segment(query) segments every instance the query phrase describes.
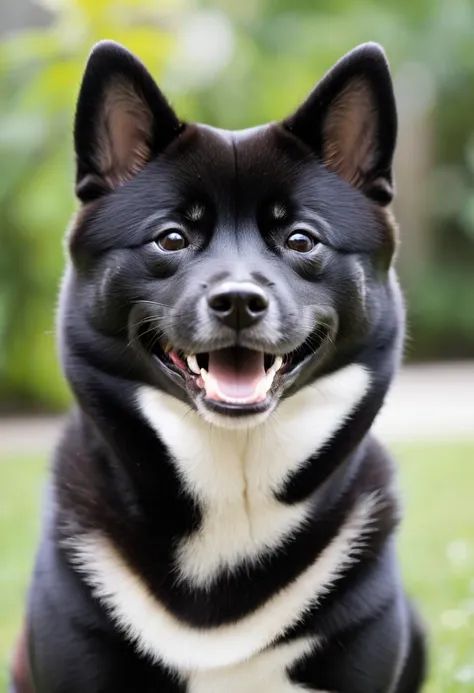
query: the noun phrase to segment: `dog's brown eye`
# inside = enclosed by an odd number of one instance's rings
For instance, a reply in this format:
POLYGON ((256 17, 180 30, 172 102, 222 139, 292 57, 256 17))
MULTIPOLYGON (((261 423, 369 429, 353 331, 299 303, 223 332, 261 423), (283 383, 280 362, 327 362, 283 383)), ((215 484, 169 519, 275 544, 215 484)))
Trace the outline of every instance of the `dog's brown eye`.
POLYGON ((286 246, 291 250, 302 253, 306 253, 312 250, 316 244, 315 239, 306 233, 300 231, 296 231, 291 234, 288 238, 286 242, 286 246))
POLYGON ((178 251, 186 248, 189 244, 186 238, 182 232, 178 230, 172 230, 167 232, 157 239, 157 242, 160 248, 167 251, 178 251))

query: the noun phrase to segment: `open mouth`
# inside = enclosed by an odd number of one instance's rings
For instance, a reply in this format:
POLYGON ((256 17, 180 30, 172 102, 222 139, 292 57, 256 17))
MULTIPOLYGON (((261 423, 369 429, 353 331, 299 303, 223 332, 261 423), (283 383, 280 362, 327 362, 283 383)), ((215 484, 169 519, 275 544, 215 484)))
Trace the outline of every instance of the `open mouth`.
POLYGON ((295 350, 284 354, 277 354, 236 346, 218 349, 207 352, 187 354, 164 340, 148 345, 148 349, 163 366, 182 377, 188 388, 195 394, 202 393, 205 401, 216 405, 250 409, 256 405, 261 405, 279 390, 284 380, 304 362, 318 351, 328 335, 327 329, 320 329, 317 335, 313 334, 310 339, 295 350))
POLYGON ((187 376, 193 378, 197 387, 204 391, 205 397, 210 400, 227 404, 241 405, 256 404, 264 401, 277 375, 281 371, 284 362, 282 357, 239 347, 231 347, 206 353, 194 354, 186 356, 181 352, 170 349, 164 352, 173 365, 187 376))

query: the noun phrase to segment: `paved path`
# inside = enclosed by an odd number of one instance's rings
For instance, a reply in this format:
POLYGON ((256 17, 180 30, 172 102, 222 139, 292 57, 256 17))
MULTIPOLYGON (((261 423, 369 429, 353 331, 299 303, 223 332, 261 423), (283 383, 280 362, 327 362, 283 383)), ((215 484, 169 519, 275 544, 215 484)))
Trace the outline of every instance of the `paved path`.
POLYGON ((394 384, 387 398, 386 403, 375 423, 375 428, 380 438, 388 440, 413 440, 474 439, 474 362, 462 364, 411 366, 402 370, 394 384))
MULTIPOLYGON (((405 367, 398 377, 390 392, 385 405, 375 424, 375 429, 382 440, 393 441, 463 439, 474 439, 474 362, 470 363, 414 366, 405 367)), ((51 450, 57 437, 61 419, 56 417, 30 418, 0 419, 0 453, 35 453, 46 454, 51 450)))

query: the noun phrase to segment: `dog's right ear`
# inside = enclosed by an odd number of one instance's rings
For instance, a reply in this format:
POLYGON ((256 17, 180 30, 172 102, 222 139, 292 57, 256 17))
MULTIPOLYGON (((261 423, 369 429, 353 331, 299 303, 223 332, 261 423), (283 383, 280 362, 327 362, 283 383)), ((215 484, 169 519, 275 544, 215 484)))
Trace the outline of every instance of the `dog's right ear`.
POLYGON ((83 202, 89 201, 115 189, 135 175, 176 137, 184 126, 179 120, 147 70, 140 61, 123 47, 111 41, 102 41, 94 47, 88 60, 79 95, 76 112, 74 136, 77 168, 76 173, 76 195, 83 202))

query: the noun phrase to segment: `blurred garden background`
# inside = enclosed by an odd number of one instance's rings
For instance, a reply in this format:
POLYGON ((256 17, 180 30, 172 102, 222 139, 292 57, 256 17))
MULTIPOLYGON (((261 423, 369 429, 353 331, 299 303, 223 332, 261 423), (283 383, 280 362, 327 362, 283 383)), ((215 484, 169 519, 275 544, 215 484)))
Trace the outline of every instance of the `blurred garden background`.
POLYGON ((399 110, 400 128, 396 167, 397 199, 395 209, 402 231, 398 265, 408 305, 407 368, 378 430, 399 456, 407 515, 401 539, 404 572, 432 632, 432 675, 426 690, 430 693, 474 692, 474 285, 474 0, 213 0, 0 0, 0 667, 0 693, 6 690, 5 664, 21 620, 22 606, 38 530, 40 497, 49 451, 57 432, 57 419, 66 409, 70 398, 55 356, 54 316, 57 292, 64 261, 63 234, 75 206, 73 195, 74 166, 71 133, 74 104, 88 51, 97 40, 110 37, 124 44, 144 61, 183 118, 234 129, 286 116, 339 57, 362 41, 374 40, 385 46, 393 71, 399 110))

